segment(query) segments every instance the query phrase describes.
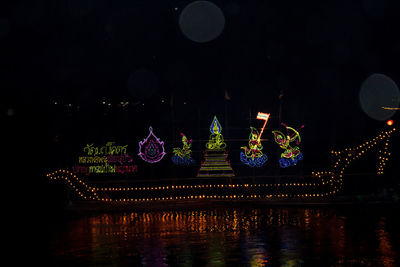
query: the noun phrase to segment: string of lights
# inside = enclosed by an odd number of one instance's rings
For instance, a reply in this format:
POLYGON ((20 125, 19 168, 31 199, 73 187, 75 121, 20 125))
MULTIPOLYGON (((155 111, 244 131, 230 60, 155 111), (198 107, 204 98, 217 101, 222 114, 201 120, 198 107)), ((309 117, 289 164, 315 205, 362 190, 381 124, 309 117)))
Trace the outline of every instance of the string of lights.
MULTIPOLYGON (((305 183, 270 183, 248 184, 226 184, 222 183, 214 184, 188 185, 154 186, 143 186, 131 187, 127 186, 109 187, 96 187, 88 185, 71 172, 61 169, 46 175, 51 180, 58 180, 66 182, 83 200, 94 200, 111 202, 132 201, 177 200, 182 199, 199 199, 203 198, 208 199, 255 199, 270 198, 274 197, 279 198, 293 198, 316 197, 327 196, 331 194, 330 192, 316 192, 315 190, 320 187, 321 182, 305 183), (162 192, 170 195, 155 197, 140 197, 137 192, 144 192, 151 193, 162 192), (123 197, 113 197, 108 193, 122 193, 120 192, 129 194, 129 196, 123 197), (304 193, 299 193, 299 188, 308 188, 310 192, 304 193), (284 192, 285 190, 291 188, 293 191, 284 192), (222 189, 223 191, 215 192, 215 189, 222 189), (261 190, 260 192, 251 191, 252 189, 261 190), (182 195, 174 195, 177 192, 182 195)), ((321 180, 324 185, 325 183, 323 180, 321 180)))
POLYGON ((343 175, 344 171, 352 162, 360 157, 372 149, 376 147, 380 143, 384 143, 384 147, 382 149, 378 149, 377 154, 377 160, 378 158, 377 167, 377 174, 382 176, 384 167, 390 155, 389 148, 389 143, 392 135, 396 130, 396 128, 391 128, 393 129, 383 131, 379 134, 373 138, 365 142, 358 146, 347 148, 343 150, 339 151, 331 151, 331 154, 335 156, 336 160, 333 165, 333 169, 335 173, 339 175, 340 178, 343 175))
POLYGON ((389 145, 391 138, 393 134, 396 130, 396 128, 393 128, 389 130, 384 130, 372 139, 366 141, 360 145, 352 147, 347 148, 343 150, 337 151, 331 151, 331 153, 335 158, 333 165, 332 172, 329 173, 330 177, 329 180, 332 184, 332 192, 336 193, 342 188, 343 182, 343 177, 345 169, 349 167, 352 162, 358 159, 366 153, 370 151, 374 148, 379 146, 380 143, 384 143, 383 148, 377 150, 377 169, 376 174, 379 176, 384 174, 384 170, 387 162, 391 154, 389 151, 389 145))

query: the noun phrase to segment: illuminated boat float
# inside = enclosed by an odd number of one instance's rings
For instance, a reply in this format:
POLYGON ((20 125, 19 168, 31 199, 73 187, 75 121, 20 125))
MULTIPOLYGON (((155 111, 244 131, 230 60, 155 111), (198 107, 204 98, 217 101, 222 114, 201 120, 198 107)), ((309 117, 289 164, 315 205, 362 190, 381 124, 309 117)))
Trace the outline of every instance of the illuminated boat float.
MULTIPOLYGON (((377 163, 377 175, 382 175, 387 161, 390 157, 389 144, 395 128, 385 129, 376 136, 362 144, 339 151, 331 151, 333 162, 331 171, 313 172, 309 175, 285 177, 277 179, 265 179, 269 177, 236 177, 229 161, 225 143, 221 133, 222 128, 215 116, 210 127, 211 134, 204 153, 204 159, 201 164, 196 177, 183 179, 169 179, 138 181, 122 181, 118 183, 101 183, 88 181, 84 177, 92 173, 137 173, 137 165, 133 165, 133 157, 127 153, 127 146, 117 146, 112 141, 101 147, 96 147, 92 144, 88 144, 84 149, 85 156, 79 157, 79 165, 72 167, 72 170, 60 169, 47 174, 50 180, 63 182, 79 196, 81 202, 111 204, 124 204, 129 206, 142 205, 146 203, 175 203, 189 202, 202 200, 208 202, 233 200, 238 201, 280 201, 297 199, 308 200, 323 199, 337 194, 342 188, 345 170, 353 162, 374 148, 378 148, 377 163)), ((298 163, 303 158, 299 147, 300 141, 299 130, 283 124, 287 132, 273 131, 274 139, 282 150, 280 162, 280 168, 288 168, 298 163)), ((270 114, 259 113, 257 119, 265 120, 260 132, 251 126, 248 146, 241 147, 242 151, 240 157, 242 163, 254 168, 261 168, 269 158, 262 152, 261 137, 270 114)), ((149 134, 143 141, 139 142, 139 156, 145 161, 152 164, 159 162, 165 155, 164 144, 153 132, 153 128, 149 127, 149 134)), ((195 161, 191 157, 191 146, 192 140, 181 133, 183 148, 173 148, 172 164, 181 165, 192 165, 195 161)))

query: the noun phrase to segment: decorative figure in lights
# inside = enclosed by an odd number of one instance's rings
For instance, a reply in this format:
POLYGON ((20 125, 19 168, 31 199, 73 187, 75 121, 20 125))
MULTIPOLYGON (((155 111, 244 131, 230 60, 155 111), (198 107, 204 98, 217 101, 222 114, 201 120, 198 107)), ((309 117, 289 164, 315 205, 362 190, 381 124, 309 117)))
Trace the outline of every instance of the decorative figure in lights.
POLYGON ((281 167, 284 168, 291 166, 296 165, 298 161, 303 159, 303 156, 298 146, 302 140, 298 131, 304 127, 304 125, 297 130, 282 123, 282 124, 286 129, 287 134, 286 135, 279 131, 273 131, 275 142, 285 151, 281 154, 281 158, 279 161, 281 167), (295 142, 296 146, 292 147, 291 143, 295 142))
POLYGON ((251 132, 249 138, 249 147, 240 147, 245 150, 240 153, 240 158, 243 163, 251 167, 259 167, 263 166, 268 159, 267 155, 262 153, 261 136, 266 124, 269 118, 270 114, 258 112, 257 119, 261 119, 264 120, 264 124, 262 128, 260 135, 255 127, 250 127, 251 132))
POLYGON ((227 145, 224 141, 222 134, 222 128, 215 115, 210 126, 210 130, 211 134, 209 138, 209 142, 206 143, 206 149, 204 153, 204 161, 201 162, 201 165, 197 175, 197 177, 233 177, 234 175, 232 168, 228 159, 228 153, 225 149, 227 145))
POLYGON ((182 133, 180 133, 182 137, 183 148, 173 148, 173 152, 174 154, 171 159, 172 159, 173 163, 177 165, 185 165, 187 166, 193 164, 195 161, 191 157, 192 150, 191 152, 192 139, 188 140, 188 138, 182 133))
POLYGON ((155 136, 153 132, 153 129, 150 125, 149 130, 150 133, 145 140, 139 142, 139 153, 138 155, 145 161, 151 163, 155 163, 160 161, 164 156, 166 154, 164 150, 164 142, 160 141, 160 139, 155 136))
POLYGON ((206 143, 206 148, 209 150, 222 150, 226 148, 226 144, 221 133, 222 132, 222 128, 215 115, 214 118, 210 126, 210 130, 211 134, 209 138, 209 142, 206 143))

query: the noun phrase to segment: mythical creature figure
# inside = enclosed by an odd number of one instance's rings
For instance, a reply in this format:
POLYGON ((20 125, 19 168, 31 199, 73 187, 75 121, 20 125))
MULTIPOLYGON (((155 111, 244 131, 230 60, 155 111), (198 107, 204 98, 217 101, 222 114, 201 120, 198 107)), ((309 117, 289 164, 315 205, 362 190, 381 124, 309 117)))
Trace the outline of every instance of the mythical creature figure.
POLYGON ((287 134, 286 135, 279 131, 271 131, 274 135, 274 139, 277 144, 284 150, 282 154, 281 153, 280 166, 283 168, 295 165, 297 164, 298 160, 302 160, 303 156, 298 146, 300 145, 301 139, 300 135, 298 131, 304 127, 304 125, 297 130, 282 123, 282 124, 286 129, 287 134), (290 145, 294 142, 295 146, 290 145))
POLYGON ((263 148, 261 144, 260 137, 260 136, 256 128, 252 127, 250 127, 251 132, 249 138, 249 147, 243 146, 245 147, 241 147, 241 149, 245 150, 240 153, 240 158, 243 163, 249 166, 254 167, 260 167, 266 162, 268 158, 267 155, 263 154, 262 150, 263 148))

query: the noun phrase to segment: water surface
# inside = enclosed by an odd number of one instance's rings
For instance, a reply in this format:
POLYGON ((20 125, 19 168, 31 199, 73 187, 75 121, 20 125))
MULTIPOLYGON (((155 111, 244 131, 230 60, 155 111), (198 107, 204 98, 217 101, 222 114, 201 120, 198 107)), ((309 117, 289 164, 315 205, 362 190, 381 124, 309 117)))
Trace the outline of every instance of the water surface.
POLYGON ((164 211, 140 212, 100 213, 75 217, 56 222, 48 228, 48 247, 49 259, 54 266, 394 266, 398 263, 400 236, 398 228, 400 220, 396 218, 393 208, 374 207, 320 208, 249 208, 232 208, 209 210, 164 211))

